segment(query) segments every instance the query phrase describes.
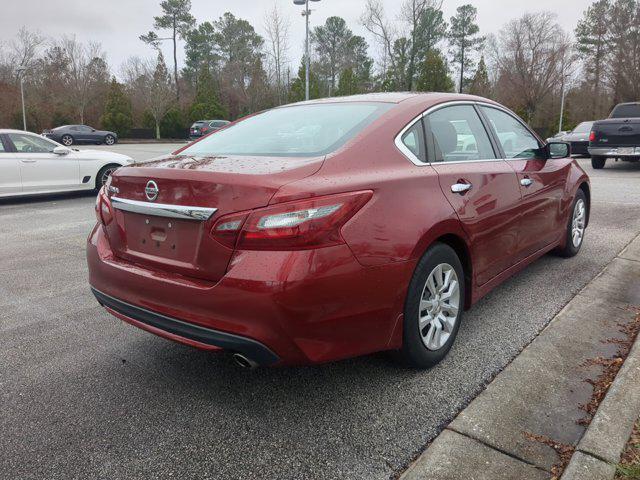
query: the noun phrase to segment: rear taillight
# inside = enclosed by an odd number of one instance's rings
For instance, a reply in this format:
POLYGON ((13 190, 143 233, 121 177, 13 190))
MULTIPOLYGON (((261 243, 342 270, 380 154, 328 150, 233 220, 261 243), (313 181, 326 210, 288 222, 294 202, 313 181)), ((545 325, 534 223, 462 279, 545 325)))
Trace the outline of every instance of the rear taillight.
POLYGON ((344 243, 340 233, 342 226, 371 198, 373 191, 361 191, 350 193, 327 196, 280 204, 253 211, 229 215, 218 220, 212 230, 212 235, 221 243, 231 248, 235 247, 244 250, 282 250, 318 248, 344 243))
POLYGON ((95 209, 98 222, 104 225, 109 225, 113 219, 112 209, 110 201, 104 192, 104 187, 100 191, 96 199, 96 204, 95 209))
POLYGON ((596 139, 596 135, 595 131, 591 131, 590 133, 589 140, 591 142, 595 141, 596 139))

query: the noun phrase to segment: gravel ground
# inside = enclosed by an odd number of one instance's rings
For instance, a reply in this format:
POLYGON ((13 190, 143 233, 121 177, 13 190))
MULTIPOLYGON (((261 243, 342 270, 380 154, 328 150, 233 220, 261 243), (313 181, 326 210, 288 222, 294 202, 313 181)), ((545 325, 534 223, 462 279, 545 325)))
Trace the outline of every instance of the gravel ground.
MULTIPOLYGON (((178 478, 385 479, 401 471, 476 394, 528 344, 553 316, 640 231, 640 164, 613 164, 594 172, 586 160, 580 160, 592 177, 593 212, 584 247, 579 257, 567 260, 548 255, 500 287, 468 312, 456 343, 447 360, 431 371, 417 372, 400 368, 382 354, 316 367, 246 371, 236 368, 227 356, 212 355, 169 342, 126 325, 103 311, 90 294, 86 280, 84 241, 94 221, 93 195, 83 194, 0 202, 0 478, 178 478)), ((147 158, 172 149, 165 145, 141 146, 119 145, 116 150, 147 158)))

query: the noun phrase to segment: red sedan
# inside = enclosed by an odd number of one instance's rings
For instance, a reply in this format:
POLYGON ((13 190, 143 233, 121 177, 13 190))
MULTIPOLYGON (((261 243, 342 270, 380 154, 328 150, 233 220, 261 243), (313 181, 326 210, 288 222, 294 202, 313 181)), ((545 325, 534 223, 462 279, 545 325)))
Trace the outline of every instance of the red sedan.
POLYGON ((512 275, 552 249, 569 258, 580 251, 589 217, 590 189, 588 177, 571 157, 567 143, 545 143, 513 113, 488 99, 464 95, 391 93, 320 100, 277 108, 243 119, 164 158, 117 169, 99 195, 96 207, 98 222, 89 237, 87 252, 92 290, 100 303, 116 317, 157 335, 202 349, 230 351, 242 366, 321 363, 386 350, 397 351, 409 365, 420 368, 433 366, 447 354, 461 325, 463 311, 512 275))

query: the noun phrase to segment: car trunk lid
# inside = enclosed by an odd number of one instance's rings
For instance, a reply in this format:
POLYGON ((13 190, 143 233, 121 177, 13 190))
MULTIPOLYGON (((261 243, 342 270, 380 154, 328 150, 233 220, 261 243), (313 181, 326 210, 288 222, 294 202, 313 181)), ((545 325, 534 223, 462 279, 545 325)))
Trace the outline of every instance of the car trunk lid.
POLYGON ((106 228, 108 238, 115 255, 127 261, 187 276, 216 281, 224 275, 233 251, 214 240, 210 232, 217 219, 227 214, 266 206, 281 186, 311 175, 319 169, 323 158, 225 157, 194 157, 177 155, 166 157, 121 168, 112 177, 109 194, 115 219, 106 228))

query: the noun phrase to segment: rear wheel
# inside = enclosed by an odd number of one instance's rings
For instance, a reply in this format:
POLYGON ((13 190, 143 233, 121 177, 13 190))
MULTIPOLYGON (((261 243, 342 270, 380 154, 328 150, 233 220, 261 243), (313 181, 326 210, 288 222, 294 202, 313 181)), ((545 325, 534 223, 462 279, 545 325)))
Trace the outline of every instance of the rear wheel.
POLYGON ((107 145, 111 145, 115 144, 115 140, 114 136, 110 135, 106 135, 104 142, 107 145))
POLYGON ((451 347, 458 332, 461 321, 465 298, 464 273, 460 260, 452 248, 445 244, 437 243, 429 249, 418 263, 409 287, 404 310, 403 346, 400 352, 402 359, 410 366, 421 369, 432 367, 444 359, 451 347))
POLYGON ((572 212, 569 218, 566 232, 565 247, 559 251, 560 255, 568 258, 577 255, 581 248, 584 238, 588 214, 588 208, 585 193, 579 188, 574 200, 572 212))
POLYGON ((101 169, 98 173, 96 177, 96 189, 102 188, 108 179, 115 170, 121 166, 119 165, 107 165, 101 169))
POLYGON ((606 161, 606 157, 596 156, 592 156, 591 159, 591 163, 593 168, 596 169, 600 169, 604 168, 606 161))
POLYGON ((66 146, 70 146, 73 145, 74 141, 73 137, 70 135, 66 134, 62 136, 61 140, 62 144, 66 146))

